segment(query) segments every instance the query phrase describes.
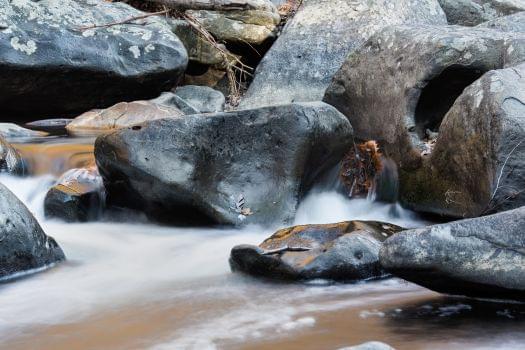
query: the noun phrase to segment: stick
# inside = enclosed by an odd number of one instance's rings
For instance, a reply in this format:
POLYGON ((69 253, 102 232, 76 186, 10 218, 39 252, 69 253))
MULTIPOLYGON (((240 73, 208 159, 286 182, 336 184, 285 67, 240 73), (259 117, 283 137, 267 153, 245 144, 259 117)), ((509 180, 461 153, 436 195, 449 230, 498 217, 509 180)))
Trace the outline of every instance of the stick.
POLYGON ((268 250, 263 252, 262 255, 272 255, 280 253, 289 251, 294 252, 301 252, 308 251, 312 250, 312 248, 306 247, 293 247, 286 246, 272 250, 268 250))
POLYGON ((99 25, 95 25, 77 28, 77 30, 82 31, 98 28, 105 28, 118 25, 127 24, 133 22, 137 20, 144 19, 149 17, 156 16, 169 13, 170 10, 164 10, 162 11, 155 12, 153 13, 149 13, 144 15, 131 17, 125 20, 119 22, 115 22, 99 25))

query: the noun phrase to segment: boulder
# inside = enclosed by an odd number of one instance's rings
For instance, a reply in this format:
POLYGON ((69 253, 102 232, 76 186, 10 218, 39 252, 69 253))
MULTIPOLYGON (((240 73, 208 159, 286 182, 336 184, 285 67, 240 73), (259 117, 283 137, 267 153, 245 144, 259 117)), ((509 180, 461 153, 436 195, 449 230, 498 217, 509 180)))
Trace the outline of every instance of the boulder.
POLYGON ((92 221, 100 218, 105 202, 105 192, 102 179, 96 167, 71 169, 62 176, 54 187, 50 189, 46 195, 44 202, 44 210, 46 218, 54 218, 63 220, 69 222, 78 222, 92 221))
POLYGON ((414 23, 437 24, 446 24, 446 18, 436 0, 373 0, 365 2, 359 2, 343 0, 305 0, 296 14, 286 25, 279 37, 257 67, 254 79, 239 107, 248 108, 305 101, 317 101, 321 99, 333 76, 349 54, 364 43, 376 31, 390 24, 414 23))
POLYGON ((0 136, 0 173, 7 173, 11 174, 22 175, 26 172, 26 168, 25 164, 20 155, 7 141, 0 136))
POLYGON ((190 16, 197 20, 200 24, 216 38, 221 41, 232 43, 245 43, 258 45, 263 43, 267 40, 276 36, 277 26, 280 21, 280 17, 273 5, 271 11, 259 10, 235 11, 210 11, 202 10, 196 11, 190 10, 185 12, 190 16))
MULTIPOLYGON (((478 204, 486 205, 487 201, 479 191, 493 185, 493 171, 477 170, 497 160, 486 156, 496 154, 481 143, 496 145, 498 139, 486 139, 490 135, 498 136, 499 130, 490 128, 484 129, 480 125, 489 125, 482 121, 504 123, 502 116, 507 112, 483 114, 504 101, 504 93, 496 91, 499 83, 492 84, 496 97, 490 90, 490 81, 483 84, 487 89, 475 98, 476 103, 457 111, 455 117, 450 116, 453 109, 462 108, 455 102, 465 89, 488 71, 514 65, 525 60, 525 35, 482 28, 419 26, 399 26, 385 29, 373 37, 360 49, 350 56, 336 75, 326 93, 324 101, 334 106, 349 118, 357 139, 377 141, 383 154, 398 164, 401 200, 414 209, 459 217, 480 215, 478 204), (455 132, 447 126, 447 132, 454 133, 457 141, 452 145, 448 136, 446 142, 441 142, 444 125, 449 117, 470 127, 455 132), (439 143, 450 150, 449 156, 440 158, 441 170, 436 170, 437 155, 431 156, 439 143), (457 176, 451 172, 462 170, 461 175, 469 174, 454 186, 449 179, 457 176), (427 164, 434 170, 434 174, 428 177, 418 173, 427 164), (476 145, 467 143, 464 135, 471 135, 472 142, 478 137, 476 145), (468 169, 473 160, 485 159, 474 168, 468 169), (476 105, 493 98, 500 102, 476 105), (469 152, 460 154, 455 146, 460 144, 463 153, 468 148, 469 152), (458 208, 454 202, 460 202, 470 208, 458 208), (440 203, 439 209, 432 209, 432 202, 440 203), (454 191, 461 191, 466 197, 457 197, 454 191), (460 121, 467 112, 471 119, 460 121), (419 178, 416 182, 412 177, 417 173, 419 178)), ((503 89, 522 101, 520 79, 511 83, 518 91, 512 91, 511 87, 503 89)), ((515 80, 516 75, 512 69, 506 72, 515 80)), ((515 105, 512 99, 504 103, 515 105)))
POLYGON ((174 118, 183 116, 183 112, 175 107, 157 103, 150 101, 135 101, 131 102, 122 102, 103 110, 92 110, 81 115, 76 118, 66 126, 68 133, 75 135, 96 135, 102 133, 109 132, 113 130, 142 123, 146 121, 170 117, 174 118))
POLYGON ((401 172, 401 200, 409 207, 416 210, 455 217, 475 217, 483 214, 517 208, 525 205, 525 195, 523 191, 525 180, 525 64, 511 68, 491 71, 465 89, 445 116, 439 129, 439 135, 430 154, 424 157, 422 164, 418 169, 401 172))
POLYGON ((31 130, 44 132, 53 135, 62 135, 67 134, 66 126, 74 119, 62 118, 57 118, 55 119, 49 119, 41 120, 30 122, 25 124, 25 127, 31 130))
POLYGON ((12 138, 34 138, 46 136, 47 134, 46 132, 36 131, 29 129, 21 127, 13 123, 0 123, 0 136, 11 139, 12 138))
POLYGON ((294 216, 298 201, 311 186, 321 173, 337 164, 352 142, 352 129, 346 118, 329 105, 319 103, 294 104, 258 109, 189 116, 151 121, 142 125, 123 129, 98 137, 95 146, 95 157, 108 194, 108 202, 113 205, 137 209, 160 221, 175 222, 226 224, 259 223, 263 224, 288 223, 294 216))
POLYGON ((474 219, 470 219, 413 230, 404 231, 395 235, 384 242, 380 252, 380 262, 386 270, 402 278, 441 293, 484 298, 525 300, 525 233, 523 229, 525 222, 525 207, 514 210, 474 219))
POLYGON ((525 11, 525 0, 438 0, 446 15, 449 24, 455 24, 465 26, 475 26, 481 23, 492 20, 499 17, 513 14, 521 11, 525 11))
POLYGON ((393 234, 403 229, 394 225, 377 222, 355 221, 348 221, 335 224, 319 225, 307 225, 297 226, 280 230, 258 246, 244 245, 237 246, 232 249, 229 262, 232 270, 246 273, 258 277, 281 280, 301 280, 324 279, 339 281, 353 281, 384 277, 385 273, 379 263, 378 254, 382 242, 393 234))
POLYGON ((525 33, 525 11, 523 12, 519 12, 515 14, 498 18, 490 21, 485 22, 477 26, 478 27, 488 28, 511 32, 518 32, 525 33))
POLYGON ((13 278, 25 272, 30 272, 31 270, 44 268, 61 261, 65 260, 64 253, 53 238, 46 236, 39 224, 22 202, 2 184, 0 182, 0 280, 4 280, 13 278))
POLYGON ((32 119, 34 115, 60 117, 78 114, 93 108, 106 108, 118 102, 152 98, 174 86, 183 74, 188 60, 186 51, 163 17, 159 16, 146 18, 119 25, 94 28, 89 27, 124 21, 145 14, 124 3, 98 0, 48 0, 42 1, 20 0, 16 1, 0 0, 0 104, 4 118, 10 117, 17 120, 32 119))
POLYGON ((179 87, 175 90, 175 94, 200 113, 207 113, 220 112, 224 110, 226 100, 223 93, 206 86, 185 85, 179 87))

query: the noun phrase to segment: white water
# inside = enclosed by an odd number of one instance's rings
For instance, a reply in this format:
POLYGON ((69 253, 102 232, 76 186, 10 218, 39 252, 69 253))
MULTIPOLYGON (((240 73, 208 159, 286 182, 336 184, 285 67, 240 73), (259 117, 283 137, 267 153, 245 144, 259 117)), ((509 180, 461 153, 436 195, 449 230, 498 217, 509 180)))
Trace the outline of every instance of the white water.
MULTIPOLYGON (((43 197, 54 180, 48 176, 22 179, 2 176, 0 180, 22 199, 39 220, 47 233, 55 238, 66 254, 68 261, 50 270, 13 283, 0 285, 0 335, 6 348, 64 349, 91 348, 78 342, 80 338, 88 342, 111 329, 111 341, 102 337, 94 343, 93 348, 177 349, 249 348, 248 343, 257 344, 267 340, 282 341, 323 328, 323 319, 340 310, 355 310, 357 322, 380 322, 385 313, 374 308, 402 299, 435 296, 421 288, 396 280, 350 285, 329 285, 321 283, 286 285, 263 282, 230 273, 228 263, 229 250, 235 245, 243 243, 258 244, 275 230, 261 227, 248 227, 241 230, 229 229, 188 229, 165 227, 148 224, 127 224, 105 223, 75 224, 47 221, 43 217, 43 197), (127 334, 119 339, 119 332, 127 334)), ((414 215, 400 208, 361 200, 350 201, 337 193, 312 193, 298 209, 296 223, 325 223, 356 219, 381 220, 412 227, 423 224, 414 215)), ((370 333, 347 334, 348 339, 402 341, 387 332, 370 329, 370 333)), ((317 348, 311 343, 306 343, 300 348, 317 348)), ((354 345, 344 342, 337 345, 354 345)))

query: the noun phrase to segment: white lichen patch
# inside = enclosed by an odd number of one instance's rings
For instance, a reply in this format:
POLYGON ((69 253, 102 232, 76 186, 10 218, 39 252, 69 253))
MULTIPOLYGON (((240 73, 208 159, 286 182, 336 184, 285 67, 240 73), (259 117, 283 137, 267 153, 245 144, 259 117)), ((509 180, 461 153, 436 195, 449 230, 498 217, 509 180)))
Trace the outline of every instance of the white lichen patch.
POLYGON ((145 50, 144 48, 145 53, 149 53, 155 50, 155 46, 152 44, 148 44, 145 48, 145 50))
POLYGON ((141 56, 141 52, 139 47, 135 45, 128 48, 128 49, 133 55, 135 59, 137 59, 141 56))
POLYGON ((28 40, 26 44, 21 42, 19 37, 12 37, 10 41, 11 46, 15 49, 15 50, 20 51, 28 55, 32 55, 37 50, 37 46, 34 40, 28 40))
POLYGON ((83 37, 90 37, 94 36, 96 32, 95 31, 94 29, 89 29, 82 32, 82 34, 83 37))

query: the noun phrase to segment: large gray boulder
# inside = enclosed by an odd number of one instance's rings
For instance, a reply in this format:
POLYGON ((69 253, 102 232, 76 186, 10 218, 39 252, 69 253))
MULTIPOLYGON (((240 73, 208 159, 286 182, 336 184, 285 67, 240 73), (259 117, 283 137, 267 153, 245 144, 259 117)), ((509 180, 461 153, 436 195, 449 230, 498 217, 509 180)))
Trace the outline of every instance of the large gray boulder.
POLYGON ((495 19, 499 17, 513 14, 521 11, 525 11, 525 0, 438 0, 443 9, 446 14, 447 18, 449 24, 468 26, 475 26, 481 23, 495 19))
POLYGON ((16 276, 21 273, 36 269, 43 268, 61 261, 65 259, 64 253, 53 238, 46 236, 39 224, 22 202, 2 184, 0 182, 0 280, 9 279, 16 276))
POLYGON ((514 14, 502 17, 489 21, 482 23, 476 27, 481 27, 495 29, 503 31, 514 32, 525 32, 525 11, 514 14))
POLYGON ((19 175, 23 175, 26 169, 25 164, 19 153, 4 139, 0 135, 0 173, 6 173, 19 175))
POLYGON ((308 104, 293 104, 268 108, 188 116, 180 119, 163 119, 124 129, 99 137, 95 145, 95 156, 99 170, 104 180, 110 205, 138 208, 158 220, 174 222, 185 220, 194 223, 239 224, 243 223, 284 224, 289 222, 294 216, 298 201, 321 173, 337 164, 352 142, 352 129, 346 118, 330 106, 320 102, 308 104))
POLYGON ((232 271, 242 272, 251 275, 270 279, 291 281, 300 280, 325 279, 337 281, 356 281, 384 277, 387 273, 380 267, 378 254, 382 242, 393 234, 404 229, 394 225, 378 222, 356 221, 349 221, 334 224, 318 225, 304 225, 283 229, 278 231, 258 246, 246 245, 240 245, 233 248, 229 260, 232 271))
MULTIPOLYGON (((325 96, 324 101, 334 106, 349 118, 358 140, 377 140, 384 155, 394 160, 398 164, 402 201, 415 209, 460 217, 467 216, 477 216, 487 201, 479 192, 494 185, 494 171, 482 170, 466 173, 470 164, 479 158, 485 160, 473 168, 478 169, 486 164, 490 167, 496 164, 508 149, 502 148, 501 153, 497 153, 500 131, 494 126, 506 123, 504 116, 506 112, 497 109, 507 98, 512 96, 523 101, 519 78, 512 69, 506 72, 510 86, 503 88, 505 92, 499 91, 500 83, 491 83, 487 76, 484 91, 472 92, 474 104, 453 105, 464 89, 490 70, 511 66, 525 60, 525 35, 482 28, 422 26, 399 26, 385 29, 373 37, 360 49, 350 56, 336 75, 325 96), (437 143, 450 150, 449 156, 440 158, 434 150, 437 138, 437 143), (448 179, 460 176, 453 174, 454 169, 462 169, 467 176, 458 180, 458 186, 453 186, 448 179), (433 175, 423 177, 418 171, 425 166, 431 154, 432 158, 428 164, 434 171, 433 175), (468 126, 454 130, 446 120, 452 118, 468 126), (446 132, 455 135, 456 141, 452 147, 450 136, 447 142, 441 142, 441 134, 446 132), (432 201, 443 203, 435 210, 423 203, 432 201), (459 202, 470 208, 458 208, 455 202, 459 202), (455 112, 455 117, 450 116, 451 108, 460 109, 455 112), (456 190, 467 195, 462 198, 457 197, 456 190), (487 125, 483 120, 493 126, 483 129, 480 125, 487 125), (436 170, 437 160, 444 166, 436 170), (477 146, 467 143, 479 140, 477 146), (462 117, 467 114, 471 117, 468 121, 462 117), (413 173, 420 177, 414 182, 413 173), (465 163, 458 161, 460 156, 465 163)), ((516 142, 512 138, 505 141, 514 146, 516 142)), ((504 103, 509 106, 513 103, 511 98, 504 103)), ((509 118, 519 120, 519 113, 509 118)))
POLYGON ((188 60, 186 50, 162 17, 150 17, 130 23, 101 28, 85 29, 86 27, 123 21, 144 14, 124 3, 98 0, 44 0, 40 1, 22 0, 13 1, 0 0, 0 105, 4 118, 21 119, 50 116, 72 115, 81 113, 93 108, 104 108, 118 102, 152 98, 174 86, 184 72, 188 60))
POLYGON ((383 267, 395 275, 412 282, 442 293, 484 298, 525 300, 525 218, 525 207, 485 217, 459 221, 420 229, 404 231, 395 235, 384 242, 380 252, 380 261, 383 267))
POLYGON ((365 1, 329 0, 305 0, 299 10, 287 24, 277 40, 263 58, 256 70, 254 79, 241 103, 239 108, 249 108, 295 102, 320 100, 332 77, 348 55, 377 31, 387 25, 407 23, 446 24, 445 16, 436 0, 373 0, 365 1))

